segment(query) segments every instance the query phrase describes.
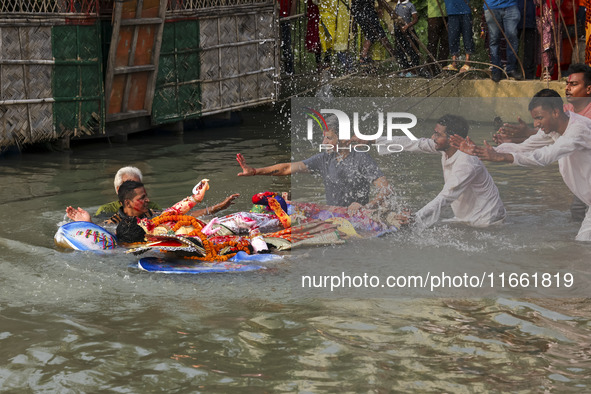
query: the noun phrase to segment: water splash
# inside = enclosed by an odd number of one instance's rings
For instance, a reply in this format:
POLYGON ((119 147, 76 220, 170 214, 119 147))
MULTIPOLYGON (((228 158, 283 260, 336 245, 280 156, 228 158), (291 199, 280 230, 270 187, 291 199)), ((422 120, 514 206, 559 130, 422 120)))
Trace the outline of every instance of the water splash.
POLYGON ((332 91, 332 86, 330 82, 333 77, 329 69, 325 69, 327 70, 322 71, 321 78, 321 85, 317 92, 315 96, 319 98, 334 98, 332 91))

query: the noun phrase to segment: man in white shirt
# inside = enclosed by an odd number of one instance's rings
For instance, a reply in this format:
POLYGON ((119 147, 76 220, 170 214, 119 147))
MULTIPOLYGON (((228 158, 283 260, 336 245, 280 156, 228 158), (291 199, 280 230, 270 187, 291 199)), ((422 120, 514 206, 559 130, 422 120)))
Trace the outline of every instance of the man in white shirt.
MULTIPOLYGON (((591 119, 591 67, 585 64, 571 64, 566 74, 568 75, 565 88, 565 96, 567 103, 563 106, 564 111, 571 111, 591 119)), ((516 143, 521 143, 531 136, 536 134, 538 130, 530 127, 518 116, 518 124, 504 124, 494 136, 493 134, 493 139, 498 145, 509 142, 516 143)), ((571 215, 573 220, 581 222, 586 215, 587 205, 574 195, 571 205, 571 215)))
MULTIPOLYGON (((457 134, 464 138, 467 136, 469 127, 467 121, 459 116, 448 114, 440 118, 436 125, 431 139, 423 138, 412 140, 407 137, 395 137, 389 140, 383 137, 375 142, 381 145, 401 145, 405 151, 435 154, 441 154, 444 179, 445 183, 441 192, 430 202, 415 214, 415 222, 421 227, 429 227, 439 220, 442 208, 450 204, 455 216, 452 220, 466 223, 476 227, 483 227, 502 222, 506 216, 506 212, 497 188, 492 178, 483 164, 478 158, 460 151, 450 145, 450 135, 457 134)), ((388 149, 378 149, 383 154, 388 153, 388 149)))
MULTIPOLYGON (((549 89, 542 89, 532 99, 528 107, 538 132, 520 144, 505 143, 494 148, 485 142, 484 148, 477 146, 467 138, 464 142, 461 138, 452 138, 452 144, 465 152, 476 155, 485 160, 511 163, 522 166, 545 166, 558 160, 560 174, 572 193, 588 206, 591 204, 591 120, 585 117, 569 111, 564 112, 562 99, 556 91, 549 89)), ((591 210, 588 209, 576 238, 579 241, 591 241, 591 210)))

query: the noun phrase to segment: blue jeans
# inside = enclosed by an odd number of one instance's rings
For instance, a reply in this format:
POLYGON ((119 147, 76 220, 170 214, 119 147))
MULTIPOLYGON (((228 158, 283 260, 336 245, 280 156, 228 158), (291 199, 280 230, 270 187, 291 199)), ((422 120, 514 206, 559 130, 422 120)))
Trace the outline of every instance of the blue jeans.
POLYGON ((463 38, 464 44, 464 48, 467 54, 473 54, 474 50, 472 24, 472 18, 471 14, 455 14, 453 15, 448 15, 448 33, 449 51, 452 56, 458 56, 460 53, 460 34, 463 38))
MULTIPOLYGON (((499 51, 499 47, 502 35, 498 25, 495 21, 495 18, 504 31, 508 42, 517 53, 518 49, 518 44, 517 27, 521 18, 518 6, 512 6, 510 7, 490 10, 486 8, 484 12, 490 36, 489 43, 491 59, 492 64, 501 67, 501 61, 499 51)), ((507 44, 507 59, 506 72, 514 71, 517 67, 517 59, 515 54, 507 44)), ((499 69, 494 69, 493 73, 500 73, 499 69)))

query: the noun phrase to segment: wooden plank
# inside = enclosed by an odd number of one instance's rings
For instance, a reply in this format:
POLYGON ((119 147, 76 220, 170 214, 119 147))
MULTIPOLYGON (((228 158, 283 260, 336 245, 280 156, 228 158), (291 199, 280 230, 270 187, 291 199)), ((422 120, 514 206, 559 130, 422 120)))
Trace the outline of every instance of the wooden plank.
MULTIPOLYGON (((156 27, 156 31, 154 35, 154 41, 152 55, 152 63, 154 66, 154 70, 146 88, 145 105, 144 106, 151 115, 156 83, 157 73, 158 67, 164 27, 164 23, 162 23, 156 27)), ((164 20, 166 14, 167 0, 160 0, 160 5, 158 17, 164 20)))
POLYGON ((144 65, 124 66, 116 67, 114 70, 114 74, 116 75, 134 73, 150 71, 154 71, 155 70, 155 66, 151 64, 147 64, 149 65, 144 65))
MULTIPOLYGON (((137 47, 138 34, 139 32, 138 24, 133 24, 133 33, 131 46, 129 55, 128 60, 128 66, 133 67, 135 60, 135 55, 137 47)), ((129 96, 131 88, 132 79, 130 75, 125 76, 125 85, 122 99, 122 103, 121 112, 128 112, 128 106, 129 96)), ((136 6, 136 10, 135 19, 140 19, 142 15, 143 5, 143 0, 137 0, 136 6)), ((134 72, 133 70, 128 68, 124 72, 134 72)), ((118 70, 114 71, 117 72, 118 70)))
POLYGON ((46 60, 20 59, 0 59, 0 65, 51 65, 55 64, 55 60, 46 60))
POLYGON ((264 44, 270 42, 274 43, 276 39, 259 39, 257 40, 243 41, 223 44, 207 46, 206 48, 205 46, 201 47, 202 52, 203 51, 213 49, 244 46, 248 45, 257 44, 264 44))
POLYGON ((138 111, 134 111, 122 112, 108 115, 107 118, 108 121, 115 121, 133 118, 144 116, 149 116, 148 111, 144 110, 140 110, 138 111))
MULTIPOLYGON (((257 18, 255 18, 255 27, 254 25, 255 31, 255 37, 258 36, 259 32, 259 24, 257 18)), ((257 48, 256 53, 256 64, 260 65, 259 66, 259 68, 261 64, 260 60, 259 51, 257 48)), ((260 87, 258 83, 257 82, 256 92, 256 96, 259 97, 260 97, 260 87)), ((279 73, 280 72, 276 73, 279 74, 279 73)))
MULTIPOLYGON (((242 79, 238 77, 237 82, 237 101, 240 102, 243 100, 242 93, 243 86, 242 85, 242 79)), ((241 36, 241 32, 239 28, 239 17, 234 17, 235 38, 237 42, 241 36)), ((239 74, 241 71, 241 64, 239 52, 239 48, 232 48, 235 49, 237 65, 236 74, 239 74)), ((250 37, 253 38, 255 37, 250 37)))
POLYGON ((162 87, 171 87, 188 85, 207 82, 217 82, 230 80, 235 79, 242 77, 267 73, 276 70, 272 66, 271 68, 267 68, 259 70, 247 72, 242 73, 226 77, 214 78, 203 78, 178 82, 170 82, 159 85, 162 87))
POLYGON ((233 105, 227 106, 222 106, 205 111, 203 111, 201 115, 204 116, 236 110, 238 110, 254 106, 255 105, 259 105, 276 102, 274 97, 262 97, 256 100, 247 101, 233 105))
MULTIPOLYGON (((28 85, 29 79, 28 72, 26 65, 22 64, 24 88, 25 97, 30 98, 28 85)), ((30 141, 34 140, 31 116, 31 112, 29 104, 25 104, 26 108, 28 127, 29 135, 28 137, 30 141)), ((25 28, 17 28, 20 52, 20 59, 25 59, 25 54, 23 48, 22 30, 25 28)))
MULTIPOLYGON (((4 18, 0 19, 0 27, 30 27, 32 23, 36 26, 53 26, 69 24, 73 21, 87 22, 89 20, 89 16, 85 14, 56 13, 48 14, 13 13, 9 15, 20 18, 4 18)), ((6 14, 2 15, 6 17, 6 14)))
POLYGON ((121 22, 122 2, 115 2, 115 8, 113 12, 113 28, 110 47, 105 80, 105 99, 107 114, 111 113, 112 110, 110 106, 111 102, 111 97, 113 93, 113 82, 116 59, 116 55, 120 31, 121 22))
MULTIPOLYGON (((216 102, 220 104, 223 108, 223 98, 222 94, 223 88, 222 81, 221 81, 217 83, 218 90, 217 91, 218 95, 218 99, 216 102)), ((217 19, 217 28, 218 42, 222 42, 221 31, 220 25, 221 23, 222 18, 218 18, 220 19, 217 19)), ((220 76, 222 76, 221 72, 222 58, 221 54, 222 50, 221 48, 217 50, 218 54, 218 67, 220 70, 220 76)))
POLYGON ((154 25, 162 24, 164 22, 162 18, 141 18, 141 14, 140 17, 135 18, 131 19, 125 19, 121 21, 121 26, 125 26, 154 25))
POLYGON ((36 99, 4 100, 0 100, 0 105, 10 105, 31 104, 51 103, 56 102, 54 98, 38 98, 40 99, 36 99))
POLYGON ((142 65, 126 66, 116 67, 114 71, 116 75, 121 74, 126 74, 155 71, 155 66, 150 64, 146 65, 142 65))

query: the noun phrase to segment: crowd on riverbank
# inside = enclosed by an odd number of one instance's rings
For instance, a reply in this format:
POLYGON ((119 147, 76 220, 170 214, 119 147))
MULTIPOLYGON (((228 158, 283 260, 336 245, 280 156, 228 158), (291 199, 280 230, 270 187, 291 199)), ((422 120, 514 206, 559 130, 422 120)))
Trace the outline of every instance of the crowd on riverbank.
MULTIPOLYGON (((565 184, 574 195, 572 218, 583 223, 575 239, 582 241, 591 241, 591 190, 588 180, 591 162, 591 67, 580 64, 571 66, 565 91, 567 102, 565 106, 559 92, 551 89, 542 89, 533 96, 528 107, 533 123, 533 129, 524 121, 502 124, 493 139, 497 147, 486 144, 479 146, 467 136, 471 125, 464 117, 449 112, 439 118, 431 138, 417 138, 410 134, 403 136, 374 137, 374 145, 400 147, 396 150, 378 149, 379 154, 414 152, 440 155, 444 178, 444 187, 430 202, 413 214, 389 207, 392 191, 388 180, 375 160, 366 151, 351 148, 368 141, 355 132, 355 136, 341 130, 350 126, 335 114, 324 117, 317 113, 324 137, 319 152, 305 160, 273 164, 258 168, 247 164, 246 158, 240 152, 236 158, 242 170, 237 176, 288 176, 299 173, 317 174, 324 182, 326 207, 309 209, 297 202, 305 221, 332 218, 349 221, 351 227, 375 230, 377 224, 382 231, 412 224, 415 228, 426 229, 441 220, 444 208, 451 207, 454 217, 449 220, 475 227, 485 227, 502 224, 507 214, 497 186, 482 161, 505 162, 520 166, 538 167, 557 162, 565 184)), ((156 223, 139 170, 133 167, 125 167, 115 176, 115 189, 118 193, 119 209, 109 222, 117 223, 116 236, 125 242, 143 242, 145 234, 154 235, 158 224, 172 222, 163 232, 180 230, 176 223, 189 220, 184 215, 203 199, 209 180, 204 180, 193 190, 193 194, 162 213, 164 218, 156 223), (122 171, 130 172, 124 178, 122 171)), ((298 217, 278 195, 255 195, 252 202, 268 207, 267 216, 241 212, 221 218, 239 224, 234 235, 240 235, 239 229, 247 230, 254 241, 270 220, 275 222, 274 232, 292 228, 292 219, 298 217)), ((220 203, 194 213, 195 217, 205 216, 227 208, 239 195, 234 193, 220 203)), ((83 209, 67 207, 69 219, 77 221, 91 221, 90 214, 83 209)), ((209 228, 217 223, 215 218, 206 225, 202 223, 192 224, 192 230, 211 236, 209 228)), ((114 201, 107 207, 118 208, 114 201)), ((265 248, 254 247, 254 252, 265 248)), ((332 109, 323 112, 340 112, 332 109)))
MULTIPOLYGON (((377 60, 392 59, 397 64, 402 77, 433 76, 443 71, 464 72, 489 65, 492 80, 497 82, 502 78, 556 80, 567 70, 572 60, 582 63, 579 53, 585 38, 585 7, 583 1, 485 0, 431 0, 420 2, 380 0, 376 2, 365 0, 307 0, 305 15, 306 22, 305 49, 314 55, 317 67, 321 69, 330 67, 346 72, 369 66, 377 60)), ((296 0, 280 0, 283 71, 289 75, 295 72, 292 44, 292 19, 297 7, 296 0)))

